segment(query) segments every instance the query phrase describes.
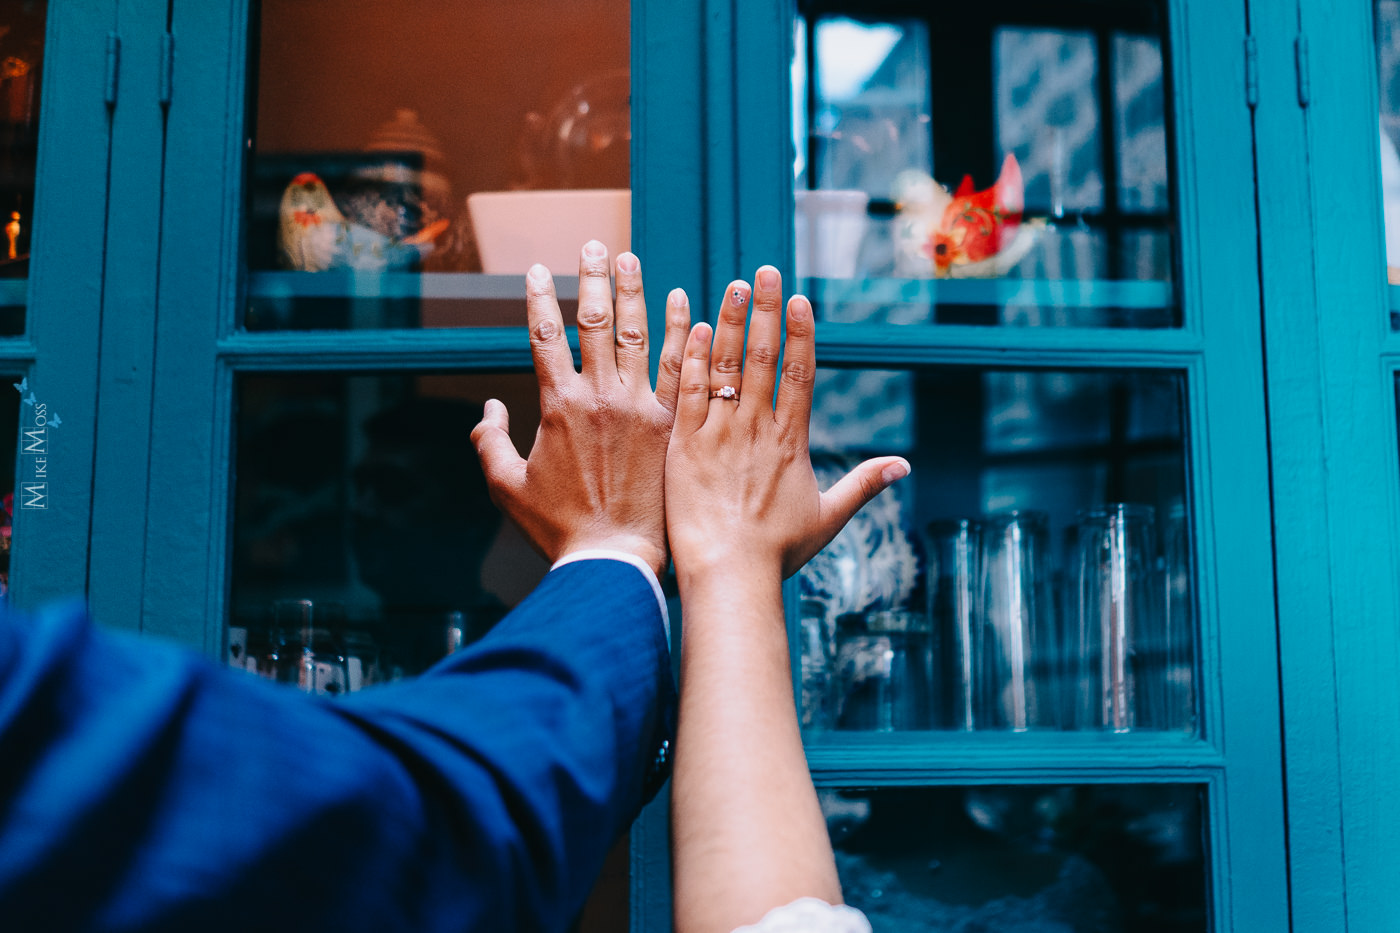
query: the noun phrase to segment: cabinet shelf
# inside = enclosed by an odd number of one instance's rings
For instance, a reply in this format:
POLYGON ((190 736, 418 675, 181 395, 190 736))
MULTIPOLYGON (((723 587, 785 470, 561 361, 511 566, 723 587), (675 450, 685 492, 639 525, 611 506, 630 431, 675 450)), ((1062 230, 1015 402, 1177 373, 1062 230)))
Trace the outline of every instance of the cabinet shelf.
POLYGON ((801 282, 814 302, 823 303, 966 305, 1008 305, 1069 308, 1170 309, 1174 304, 1173 282, 1165 280, 991 279, 904 279, 896 278, 840 279, 810 278, 801 282))
MULTIPOLYGON (((524 299, 524 276, 466 273, 366 272, 333 270, 324 272, 289 272, 273 271, 253 272, 249 275, 248 292, 251 298, 366 298, 448 300, 481 300, 524 299)), ((561 300, 577 300, 577 279, 562 277, 555 280, 556 293, 561 300)))

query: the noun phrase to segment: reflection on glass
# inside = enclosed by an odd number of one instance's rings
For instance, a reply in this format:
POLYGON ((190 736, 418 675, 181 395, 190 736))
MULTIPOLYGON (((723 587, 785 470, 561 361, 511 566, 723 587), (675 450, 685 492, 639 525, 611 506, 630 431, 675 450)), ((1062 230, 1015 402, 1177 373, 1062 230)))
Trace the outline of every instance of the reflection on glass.
POLYGON ((819 793, 834 847, 845 900, 866 913, 875 929, 911 933, 984 930, 1072 933, 1200 933, 1210 930, 1205 852, 1204 789, 1193 785, 1089 785, 1045 787, 954 787, 823 790, 819 793))
POLYGON ((546 3, 499 9, 439 0, 417 5, 410 17, 394 6, 365 0, 337 4, 335 15, 298 0, 263 0, 254 68, 257 89, 248 184, 247 259, 250 275, 244 324, 249 329, 423 327, 519 324, 524 271, 541 261, 567 282, 577 270, 579 249, 590 237, 604 241, 614 255, 630 247, 630 149, 629 4, 546 3))
POLYGON ((502 398, 512 411, 512 431, 521 450, 528 450, 538 416, 533 376, 505 375, 247 375, 238 384, 237 479, 232 578, 232 626, 246 665, 275 679, 308 682, 296 667, 304 650, 342 669, 343 689, 420 672, 454 648, 479 638, 544 575, 545 565, 521 539, 506 530, 490 500, 469 436, 486 398, 502 398))
POLYGON ((27 379, 17 375, 0 375, 0 380, 21 390, 17 396, 10 396, 7 404, 0 404, 0 601, 6 597, 10 588, 10 566, 13 543, 13 520, 18 492, 20 506, 30 508, 47 508, 50 490, 47 483, 47 463, 36 463, 36 458, 46 456, 37 452, 20 456, 21 429, 38 430, 39 434, 28 437, 31 447, 36 439, 47 440, 49 421, 47 408, 36 415, 37 398, 29 389, 27 379), (42 465, 45 474, 36 475, 36 469, 42 465))
POLYGON ((24 333, 34 199, 40 90, 42 72, 47 4, 41 0, 0 2, 0 224, 5 232, 0 244, 0 336, 14 336, 24 333))
POLYGON ((945 367, 912 371, 819 369, 811 429, 814 466, 824 489, 864 456, 899 453, 912 461, 913 477, 876 498, 800 573, 804 723, 808 730, 1011 729, 1193 730, 1194 631, 1189 528, 1186 505, 1185 380, 1181 372, 1154 370, 1082 371, 1008 371, 945 367), (1133 696, 1131 714, 1100 716, 1104 696, 1133 696), (1132 528, 1116 537, 1102 529, 1103 515, 1132 516, 1132 528))
POLYGON ((1166 327, 1180 324, 1171 282, 1173 233, 1163 46, 1165 15, 1156 2, 1012 12, 999 5, 937 6, 922 16, 871 17, 860 6, 800 1, 793 71, 796 268, 799 278, 811 278, 819 315, 831 320, 921 323, 1166 327))

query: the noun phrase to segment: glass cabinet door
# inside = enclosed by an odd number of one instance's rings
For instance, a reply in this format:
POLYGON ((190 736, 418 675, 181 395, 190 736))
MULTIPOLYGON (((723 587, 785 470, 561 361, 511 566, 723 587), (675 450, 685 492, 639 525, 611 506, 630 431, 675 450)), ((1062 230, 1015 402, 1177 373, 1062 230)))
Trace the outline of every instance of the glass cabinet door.
MULTIPOLYGON (((487 398, 506 401, 517 446, 528 452, 539 418, 525 325, 524 274, 535 261, 551 268, 568 324, 575 313, 579 250, 588 239, 603 240, 613 257, 632 247, 634 9, 629 3, 516 5, 436 2, 405 7, 358 1, 327 10, 298 0, 175 1, 171 21, 178 48, 167 147, 167 190, 189 191, 164 218, 163 288, 152 457, 172 457, 193 474, 214 476, 212 487, 173 490, 178 509, 210 543, 207 555, 182 553, 174 534, 152 523, 146 589, 167 595, 151 625, 202 646, 231 665, 309 692, 338 695, 416 674, 487 632, 546 573, 547 565, 490 503, 469 437, 487 398), (183 433, 191 423, 214 427, 206 449, 192 449, 183 433), (205 193, 198 179, 213 174, 222 190, 205 193), (199 223, 190 213, 204 208, 220 221, 199 223), (192 105, 226 101, 217 116, 192 105)), ((585 930, 626 926, 629 874, 625 842, 604 871, 606 883, 586 912, 585 930)))
MULTIPOLYGON (((967 926, 1196 931, 1260 928, 1231 890, 1228 865, 1242 850, 1277 854, 1283 818, 1275 733, 1246 712, 1258 701, 1243 685, 1277 683, 1256 650, 1274 628, 1260 547, 1270 539, 1268 493, 1227 494, 1244 474, 1263 475, 1267 464, 1258 319, 1244 296, 1258 289, 1257 270, 1219 256, 1253 212, 1251 135, 1244 82, 1215 57, 1244 48, 1245 7, 1174 2, 922 4, 798 0, 781 29, 791 83, 789 140, 769 132, 771 157, 792 156, 790 218, 773 226, 797 283, 817 308, 819 366, 811 438, 819 482, 830 483, 865 456, 900 453, 913 475, 871 504, 801 572, 789 592, 794 678, 810 763, 822 791, 844 884, 855 902, 897 930, 967 926), (1270 789, 1247 814, 1231 788, 1247 772, 1270 789)), ((737 174, 759 157, 749 136, 737 174)), ((1285 901, 1257 905, 1283 918, 1285 901)))

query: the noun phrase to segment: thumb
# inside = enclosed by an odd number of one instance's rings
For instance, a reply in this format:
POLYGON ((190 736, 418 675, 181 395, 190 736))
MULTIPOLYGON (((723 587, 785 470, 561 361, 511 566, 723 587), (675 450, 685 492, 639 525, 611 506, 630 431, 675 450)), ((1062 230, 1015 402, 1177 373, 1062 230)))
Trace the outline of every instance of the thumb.
POLYGON ((485 402, 483 418, 471 433, 471 440, 477 452, 492 498, 498 505, 506 499, 501 494, 513 490, 523 481, 525 462, 518 452, 508 433, 509 425, 508 411, 503 403, 494 398, 485 402))
POLYGON ((860 464, 820 496, 819 540, 814 541, 813 555, 831 541, 860 509, 878 494, 911 472, 910 464, 901 457, 884 457, 868 460, 860 464))

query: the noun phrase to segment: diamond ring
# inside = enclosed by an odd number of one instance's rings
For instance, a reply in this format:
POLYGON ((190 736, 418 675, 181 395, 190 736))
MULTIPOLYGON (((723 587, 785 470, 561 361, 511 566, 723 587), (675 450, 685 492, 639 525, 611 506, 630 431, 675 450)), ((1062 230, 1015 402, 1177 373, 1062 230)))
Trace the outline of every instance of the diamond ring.
POLYGON ((710 399, 721 399, 737 401, 739 400, 738 390, 734 386, 725 385, 718 389, 711 392, 710 399))

